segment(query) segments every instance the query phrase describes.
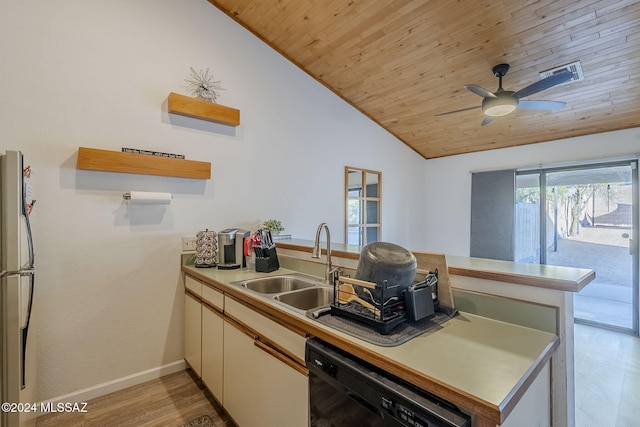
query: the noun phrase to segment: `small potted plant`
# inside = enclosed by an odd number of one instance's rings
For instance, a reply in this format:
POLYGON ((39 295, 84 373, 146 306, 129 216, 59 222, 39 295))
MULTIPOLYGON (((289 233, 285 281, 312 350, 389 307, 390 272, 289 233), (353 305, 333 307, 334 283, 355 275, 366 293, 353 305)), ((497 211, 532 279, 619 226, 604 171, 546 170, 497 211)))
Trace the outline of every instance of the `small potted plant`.
POLYGON ((274 219, 270 219, 263 222, 262 227, 266 230, 268 230, 272 232, 272 234, 277 235, 282 231, 284 231, 284 227, 282 225, 281 221, 274 219))

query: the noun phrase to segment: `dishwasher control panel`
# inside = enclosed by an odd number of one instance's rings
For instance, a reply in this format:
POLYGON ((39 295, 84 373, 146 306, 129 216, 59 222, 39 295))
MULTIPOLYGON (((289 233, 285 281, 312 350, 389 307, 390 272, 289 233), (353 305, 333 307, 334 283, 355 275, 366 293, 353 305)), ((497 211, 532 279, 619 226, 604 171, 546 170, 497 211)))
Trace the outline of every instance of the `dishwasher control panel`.
POLYGON ((381 399, 381 407, 386 410, 388 414, 392 416, 396 416, 407 425, 414 427, 426 427, 435 426, 436 424, 431 423, 421 418, 413 411, 401 405, 395 403, 392 399, 382 396, 381 399))

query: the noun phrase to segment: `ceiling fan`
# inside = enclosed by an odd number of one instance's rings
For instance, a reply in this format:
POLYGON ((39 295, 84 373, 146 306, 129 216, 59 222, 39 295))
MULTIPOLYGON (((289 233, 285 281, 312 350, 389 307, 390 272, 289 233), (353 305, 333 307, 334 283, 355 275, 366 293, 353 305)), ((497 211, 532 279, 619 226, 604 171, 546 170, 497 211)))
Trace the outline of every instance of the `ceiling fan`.
POLYGON ((482 105, 480 106, 466 108, 438 114, 436 116, 446 115, 478 108, 482 108, 484 115, 481 125, 484 126, 492 122, 495 118, 509 114, 518 108, 537 110, 557 110, 562 108, 566 105, 564 102, 539 100, 525 100, 521 99, 563 83, 571 79, 573 75, 570 71, 566 70, 550 76, 536 82, 516 92, 512 91, 504 90, 502 86, 502 79, 507 73, 510 67, 509 64, 500 64, 493 67, 492 72, 499 80, 499 86, 496 92, 491 92, 477 85, 470 84, 463 86, 468 90, 477 95, 483 97, 482 105))

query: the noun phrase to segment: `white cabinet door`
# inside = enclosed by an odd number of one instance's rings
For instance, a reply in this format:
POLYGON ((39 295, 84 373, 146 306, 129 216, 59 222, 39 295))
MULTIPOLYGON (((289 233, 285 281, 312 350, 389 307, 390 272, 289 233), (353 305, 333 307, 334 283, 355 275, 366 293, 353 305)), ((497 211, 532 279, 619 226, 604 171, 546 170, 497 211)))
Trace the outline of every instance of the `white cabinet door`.
POLYGON ((185 338, 184 347, 185 359, 197 375, 201 377, 201 342, 202 314, 201 303, 188 293, 185 293, 185 305, 184 309, 185 313, 185 338))
POLYGON ((256 342, 256 365, 259 369, 258 376, 254 384, 255 390, 260 397, 257 402, 257 410, 259 417, 253 425, 276 427, 287 427, 308 426, 309 418, 308 372, 303 373, 293 367, 293 362, 284 362, 278 359, 278 352, 259 342, 256 342))
POLYGON ((258 397, 254 384, 257 371, 255 355, 254 339, 240 330, 225 318, 223 331, 224 337, 223 353, 224 357, 223 393, 223 407, 239 427, 261 426, 262 424, 254 422, 258 417, 255 401, 258 397))
POLYGON ((282 354, 258 341, 239 329, 237 325, 227 320, 224 323, 224 407, 239 427, 298 427, 308 425, 309 420, 308 401, 308 376, 303 367, 294 368, 295 363, 282 354))
POLYGON ((202 308, 202 379, 204 383, 219 403, 223 404, 223 321, 222 314, 203 303, 202 308))

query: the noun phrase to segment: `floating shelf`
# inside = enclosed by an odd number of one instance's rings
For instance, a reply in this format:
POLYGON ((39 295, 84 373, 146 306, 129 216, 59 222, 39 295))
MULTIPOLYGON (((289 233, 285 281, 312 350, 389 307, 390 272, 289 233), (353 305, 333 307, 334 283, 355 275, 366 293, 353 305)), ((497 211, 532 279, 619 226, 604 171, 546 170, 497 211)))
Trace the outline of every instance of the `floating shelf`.
POLYGON ((207 162, 196 161, 140 154, 127 153, 90 148, 78 147, 77 169, 151 175, 199 179, 211 179, 211 164, 207 162))
POLYGON ((238 126, 240 122, 240 111, 236 109, 194 98, 174 93, 170 93, 168 97, 168 112, 170 113, 213 122, 231 126, 238 126))

